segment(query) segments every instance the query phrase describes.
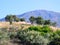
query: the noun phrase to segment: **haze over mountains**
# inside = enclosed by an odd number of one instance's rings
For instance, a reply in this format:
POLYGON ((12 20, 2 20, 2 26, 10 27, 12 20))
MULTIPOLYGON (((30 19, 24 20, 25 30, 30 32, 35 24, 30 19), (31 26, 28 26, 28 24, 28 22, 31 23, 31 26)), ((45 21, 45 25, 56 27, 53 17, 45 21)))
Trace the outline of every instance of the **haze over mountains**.
MULTIPOLYGON (((51 11, 43 10, 35 10, 33 11, 27 12, 23 14, 17 15, 16 16, 20 18, 25 18, 26 21, 29 21, 30 16, 34 16, 35 17, 40 16, 44 18, 45 19, 49 19, 53 22, 56 22, 58 27, 60 27, 60 13, 51 11)), ((4 18, 2 19, 0 19, 0 21, 4 21, 6 19, 4 18)))

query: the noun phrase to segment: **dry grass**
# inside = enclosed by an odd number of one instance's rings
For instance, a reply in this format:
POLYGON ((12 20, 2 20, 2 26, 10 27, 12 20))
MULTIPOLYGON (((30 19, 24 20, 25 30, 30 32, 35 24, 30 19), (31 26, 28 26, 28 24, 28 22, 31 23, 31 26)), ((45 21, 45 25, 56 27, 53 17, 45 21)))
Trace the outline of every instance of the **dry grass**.
POLYGON ((10 26, 9 22, 0 22, 0 28, 3 27, 1 28, 6 27, 10 26))
MULTIPOLYGON (((15 27, 21 28, 23 25, 24 29, 30 27, 31 24, 30 23, 22 22, 13 22, 12 26, 15 27)), ((0 28, 9 28, 11 26, 9 22, 0 22, 0 28)), ((60 30, 60 28, 55 27, 51 26, 49 27, 53 29, 51 30, 57 31, 55 30, 60 30)))
POLYGON ((30 23, 22 22, 13 22, 11 26, 9 22, 0 22, 0 28, 8 28, 12 26, 13 27, 21 28, 23 25, 24 28, 28 28, 31 24, 30 23))
POLYGON ((53 31, 60 30, 60 28, 51 26, 50 27, 53 31))

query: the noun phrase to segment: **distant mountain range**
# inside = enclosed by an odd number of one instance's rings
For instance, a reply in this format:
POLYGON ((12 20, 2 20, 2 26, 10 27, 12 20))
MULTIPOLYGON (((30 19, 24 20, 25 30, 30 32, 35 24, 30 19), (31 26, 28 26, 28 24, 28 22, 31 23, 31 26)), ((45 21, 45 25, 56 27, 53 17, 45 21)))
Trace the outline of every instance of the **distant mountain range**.
MULTIPOLYGON (((53 22, 56 22, 58 27, 60 27, 60 13, 51 11, 43 10, 35 10, 33 11, 27 12, 23 14, 17 15, 16 16, 20 18, 25 18, 25 20, 29 22, 30 15, 31 16, 38 17, 39 16, 43 17, 45 19, 49 19, 53 22)), ((5 18, 1 18, 3 19, 0 19, 0 21, 5 21, 5 18)))

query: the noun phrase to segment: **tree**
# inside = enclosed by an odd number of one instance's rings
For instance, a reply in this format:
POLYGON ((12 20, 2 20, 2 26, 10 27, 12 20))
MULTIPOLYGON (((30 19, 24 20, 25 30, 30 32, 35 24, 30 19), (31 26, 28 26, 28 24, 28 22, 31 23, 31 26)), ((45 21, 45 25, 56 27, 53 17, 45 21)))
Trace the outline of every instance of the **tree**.
POLYGON ((11 25, 13 20, 14 20, 12 15, 7 15, 5 18, 5 20, 10 22, 11 25))
POLYGON ((39 24, 41 24, 41 26, 44 22, 43 18, 41 17, 37 17, 36 19, 36 23, 39 24))
POLYGON ((29 19, 32 25, 34 23, 35 19, 34 15, 33 17, 32 15, 29 19))
POLYGON ((11 25, 13 20, 12 16, 11 16, 9 20, 9 21, 11 25))
POLYGON ((20 21, 19 18, 15 17, 17 18, 14 18, 14 21, 19 22, 20 21))
POLYGON ((7 15, 5 18, 5 20, 10 22, 11 25, 13 21, 14 21, 18 22, 19 20, 20 19, 15 16, 17 15, 7 15))
POLYGON ((11 25, 13 21, 19 22, 20 21, 25 21, 25 19, 23 18, 19 18, 15 16, 17 15, 7 15, 5 18, 5 20, 10 22, 11 25))
POLYGON ((25 21, 25 19, 24 18, 20 18, 20 21, 25 21))
POLYGON ((13 15, 13 17, 14 21, 19 22, 21 20, 15 15, 13 15))
POLYGON ((52 26, 56 26, 56 22, 52 22, 51 26, 52 24, 52 26))
POLYGON ((50 25, 51 23, 51 21, 49 20, 45 20, 44 25, 50 25))
POLYGON ((9 21, 10 20, 10 16, 8 14, 5 18, 5 21, 9 21))

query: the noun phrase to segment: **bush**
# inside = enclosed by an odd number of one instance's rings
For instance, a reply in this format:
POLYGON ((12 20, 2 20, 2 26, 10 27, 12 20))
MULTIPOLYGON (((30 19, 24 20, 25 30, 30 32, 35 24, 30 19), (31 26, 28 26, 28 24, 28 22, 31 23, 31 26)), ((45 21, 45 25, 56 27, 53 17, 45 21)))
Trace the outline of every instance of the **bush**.
POLYGON ((60 37, 57 37, 53 39, 49 44, 50 45, 60 45, 60 37))
POLYGON ((29 30, 40 31, 41 29, 41 27, 39 26, 32 26, 27 29, 29 30))
POLYGON ((8 33, 0 30, 0 41, 1 39, 5 39, 9 38, 8 33))
POLYGON ((60 30, 56 30, 58 31, 54 32, 60 36, 60 30))
POLYGON ((16 37, 17 33, 18 32, 9 32, 8 35, 10 39, 14 39, 16 37))
POLYGON ((22 30, 18 32, 17 35, 19 40, 22 40, 20 41, 27 45, 47 45, 49 41, 49 40, 40 35, 40 32, 35 31, 31 30, 33 31, 26 30, 22 30))
POLYGON ((0 45, 7 45, 9 43, 6 41, 9 41, 9 38, 8 33, 1 30, 0 31, 0 45))
POLYGON ((42 32, 46 33, 51 32, 52 32, 51 28, 48 26, 41 26, 43 27, 37 26, 32 26, 28 28, 28 30, 32 30, 42 32))
POLYGON ((48 26, 44 26, 41 28, 41 32, 46 32, 44 33, 52 32, 52 29, 48 26))

